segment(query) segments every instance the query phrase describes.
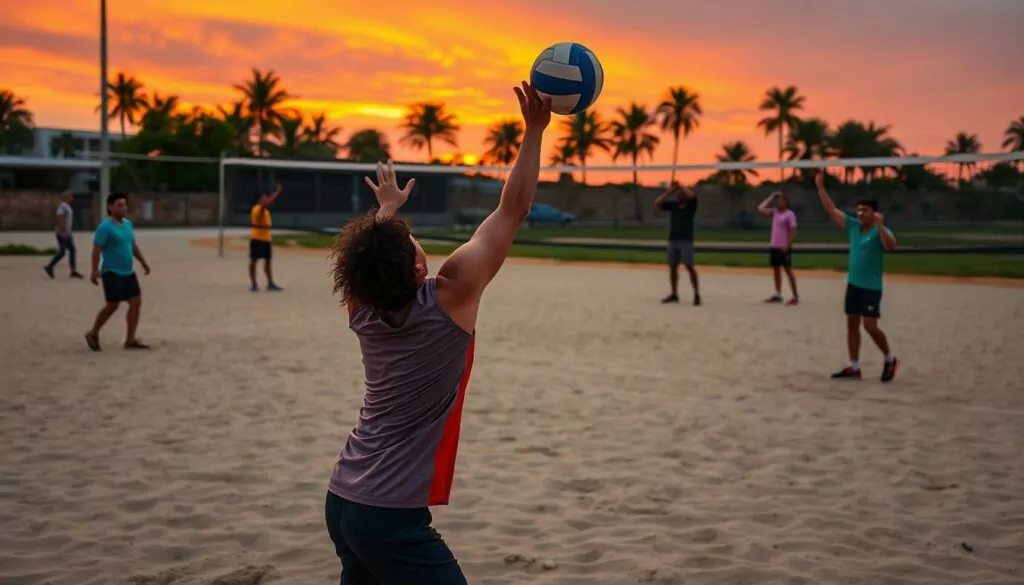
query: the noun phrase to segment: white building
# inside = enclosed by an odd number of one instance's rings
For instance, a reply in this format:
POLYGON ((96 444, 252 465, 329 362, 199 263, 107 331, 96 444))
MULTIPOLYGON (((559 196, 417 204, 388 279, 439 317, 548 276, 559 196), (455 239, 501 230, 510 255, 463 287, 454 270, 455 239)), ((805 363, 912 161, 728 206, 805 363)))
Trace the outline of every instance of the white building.
MULTIPOLYGON (((38 127, 34 129, 34 149, 25 155, 40 158, 69 158, 59 151, 58 140, 65 132, 73 136, 73 143, 75 154, 73 158, 98 158, 100 151, 101 132, 97 131, 38 127)), ((109 137, 112 145, 121 139, 120 132, 110 132, 109 137)))

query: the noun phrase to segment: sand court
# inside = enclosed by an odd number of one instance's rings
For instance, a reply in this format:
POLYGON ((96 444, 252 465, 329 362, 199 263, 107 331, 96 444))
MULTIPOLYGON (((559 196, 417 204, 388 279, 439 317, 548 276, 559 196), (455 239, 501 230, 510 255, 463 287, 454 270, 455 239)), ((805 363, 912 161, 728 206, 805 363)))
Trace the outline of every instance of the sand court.
MULTIPOLYGON (((800 307, 764 306, 772 277, 710 270, 702 274, 703 307, 660 305, 668 284, 665 271, 509 262, 484 298, 451 506, 434 509, 435 521, 474 584, 773 583, 1011 584, 1024 581, 1024 292, 1020 288, 889 280, 883 300, 883 326, 903 366, 893 385, 877 382, 883 360, 865 334, 862 357, 866 378, 860 382, 832 382, 827 375, 846 361, 842 278, 802 278, 800 307)), ((102 330, 103 353, 90 353, 82 337, 102 303, 101 288, 67 279, 65 263, 51 282, 41 270, 44 258, 0 257, 0 464, 0 583, 22 585, 336 583, 339 567, 324 525, 323 502, 330 469, 362 402, 362 369, 357 344, 331 291, 326 254, 275 251, 275 277, 284 293, 249 293, 244 250, 231 246, 225 258, 188 240, 211 234, 137 231, 154 273, 140 278, 144 298, 139 335, 156 348, 151 352, 124 352, 124 308, 102 330)), ((51 246, 52 235, 2 234, 3 239, 51 246)), ((78 233, 79 269, 87 274, 87 235, 78 233)))

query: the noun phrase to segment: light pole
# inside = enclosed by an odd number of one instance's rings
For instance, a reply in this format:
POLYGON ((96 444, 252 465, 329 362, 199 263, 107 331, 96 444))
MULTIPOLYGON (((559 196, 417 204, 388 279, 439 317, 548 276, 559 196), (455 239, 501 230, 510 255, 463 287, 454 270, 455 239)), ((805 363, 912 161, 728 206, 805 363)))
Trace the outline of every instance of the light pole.
POLYGON ((100 56, 101 96, 100 183, 100 206, 102 210, 110 190, 110 183, 109 160, 110 145, 108 127, 108 95, 107 86, 108 82, 107 65, 107 33, 106 0, 100 0, 100 56))

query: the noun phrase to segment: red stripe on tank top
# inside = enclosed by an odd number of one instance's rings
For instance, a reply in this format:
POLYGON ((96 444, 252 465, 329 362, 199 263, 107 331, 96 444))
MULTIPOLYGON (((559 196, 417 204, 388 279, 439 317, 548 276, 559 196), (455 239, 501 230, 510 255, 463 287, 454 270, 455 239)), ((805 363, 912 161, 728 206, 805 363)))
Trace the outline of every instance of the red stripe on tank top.
POLYGON ((434 472, 428 499, 428 505, 448 505, 453 481, 461 424, 461 419, 465 395, 468 387, 474 359, 475 339, 475 334, 469 344, 466 355, 466 366, 459 383, 458 392, 455 403, 452 408, 445 423, 443 431, 434 459, 434 472))

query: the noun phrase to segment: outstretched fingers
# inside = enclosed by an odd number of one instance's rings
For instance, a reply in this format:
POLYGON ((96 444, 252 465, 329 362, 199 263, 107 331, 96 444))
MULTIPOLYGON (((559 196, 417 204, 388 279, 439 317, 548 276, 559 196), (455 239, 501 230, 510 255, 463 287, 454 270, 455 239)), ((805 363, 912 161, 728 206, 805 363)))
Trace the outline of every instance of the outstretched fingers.
POLYGON ((403 195, 407 197, 415 184, 415 178, 411 178, 401 192, 403 195))
POLYGON ((373 192, 375 193, 377 192, 379 187, 374 183, 370 177, 366 176, 364 176, 364 181, 373 192))

